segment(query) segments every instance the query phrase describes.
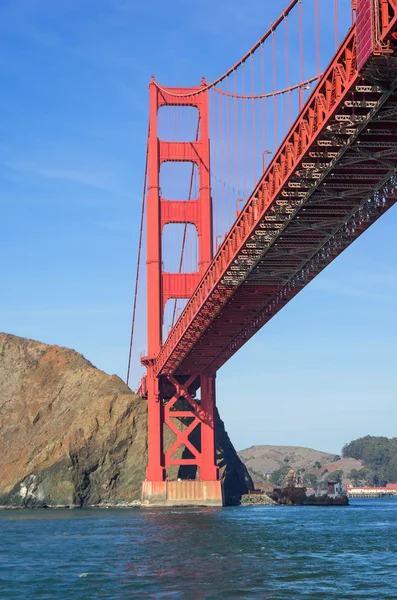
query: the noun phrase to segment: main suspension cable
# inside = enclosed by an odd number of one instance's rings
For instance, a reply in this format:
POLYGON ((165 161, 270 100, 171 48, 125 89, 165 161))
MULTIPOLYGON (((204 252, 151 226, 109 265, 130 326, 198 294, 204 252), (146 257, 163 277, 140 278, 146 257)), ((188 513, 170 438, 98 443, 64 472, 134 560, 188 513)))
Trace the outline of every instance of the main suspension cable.
POLYGON ((226 72, 211 83, 207 83, 193 92, 183 93, 179 93, 171 92, 157 83, 153 77, 153 82, 157 88, 168 96, 177 97, 190 97, 201 93, 214 87, 220 83, 246 62, 249 58, 263 43, 267 39, 271 36, 283 21, 290 13, 300 0, 292 0, 279 17, 271 25, 267 31, 247 53, 226 72))
POLYGON ((247 99, 259 99, 270 98, 281 95, 287 94, 293 91, 300 89, 304 89, 308 85, 320 79, 322 75, 320 74, 294 85, 275 92, 262 93, 253 95, 246 95, 229 92, 216 87, 213 88, 213 90, 220 94, 230 97, 235 98, 246 100, 247 99))

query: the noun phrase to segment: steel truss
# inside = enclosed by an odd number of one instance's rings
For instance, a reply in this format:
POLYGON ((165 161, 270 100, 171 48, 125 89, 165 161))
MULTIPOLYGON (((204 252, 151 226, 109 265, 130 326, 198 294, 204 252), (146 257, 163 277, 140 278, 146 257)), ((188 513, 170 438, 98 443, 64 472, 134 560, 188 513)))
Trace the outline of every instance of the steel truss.
POLYGON ((155 373, 181 376, 194 372, 212 375, 262 326, 390 207, 395 203, 394 178, 397 167, 397 53, 389 39, 396 26, 395 1, 382 4, 382 32, 361 72, 357 71, 357 36, 356 25, 351 29, 331 64, 325 72, 284 142, 253 192, 162 348, 154 364, 155 373))

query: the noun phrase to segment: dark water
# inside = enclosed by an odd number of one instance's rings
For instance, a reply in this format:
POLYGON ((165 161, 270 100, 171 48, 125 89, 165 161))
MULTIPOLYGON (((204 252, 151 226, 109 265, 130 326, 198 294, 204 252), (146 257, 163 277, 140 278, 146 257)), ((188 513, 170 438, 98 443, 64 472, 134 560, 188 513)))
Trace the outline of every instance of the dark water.
POLYGON ((54 599, 59 600, 124 599, 277 599, 397 599, 397 500, 353 500, 350 507, 260 507, 223 509, 147 510, 76 510, 0 511, 0 599, 54 599))

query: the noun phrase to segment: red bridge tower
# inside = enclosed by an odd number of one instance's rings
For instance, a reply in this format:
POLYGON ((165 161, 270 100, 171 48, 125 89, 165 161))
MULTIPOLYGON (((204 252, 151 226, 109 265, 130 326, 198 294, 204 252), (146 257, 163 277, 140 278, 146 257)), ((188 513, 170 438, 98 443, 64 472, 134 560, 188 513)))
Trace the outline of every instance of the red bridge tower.
POLYGON ((208 94, 204 81, 200 87, 187 89, 175 88, 160 89, 153 78, 150 87, 150 127, 148 153, 147 250, 148 344, 148 356, 141 360, 147 369, 148 419, 148 465, 142 491, 143 505, 192 504, 223 505, 223 492, 216 463, 215 426, 215 373, 157 373, 155 363, 162 346, 162 330, 165 305, 169 299, 189 299, 213 259, 212 202, 210 180, 210 147, 208 129, 208 94), (162 234, 164 226, 171 223, 193 224, 197 229, 199 244, 199 271, 192 273, 167 273, 162 270, 162 234), (196 141, 185 142, 160 140, 158 136, 158 110, 164 106, 192 106, 199 110, 199 134, 196 141), (199 178, 199 193, 197 198, 182 200, 161 198, 160 181, 161 164, 168 162, 190 162, 197 166, 199 178), (165 424, 175 436, 175 441, 168 450, 164 451, 163 441, 165 424), (167 468, 178 465, 179 472, 176 480, 170 482, 167 468), (183 479, 184 467, 188 467, 190 479, 183 479), (200 400, 195 397, 199 389, 200 400))

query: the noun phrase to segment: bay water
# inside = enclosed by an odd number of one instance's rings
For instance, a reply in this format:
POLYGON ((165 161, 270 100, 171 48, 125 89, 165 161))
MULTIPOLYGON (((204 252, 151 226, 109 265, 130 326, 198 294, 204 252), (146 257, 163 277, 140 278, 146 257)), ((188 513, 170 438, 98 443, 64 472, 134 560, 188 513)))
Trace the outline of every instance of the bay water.
POLYGON ((241 507, 218 509, 86 509, 0 510, 0 599, 30 600, 155 599, 189 600, 248 599, 297 600, 302 599, 357 599, 374 600, 397 599, 397 498, 369 500, 352 500, 349 507, 241 507))

